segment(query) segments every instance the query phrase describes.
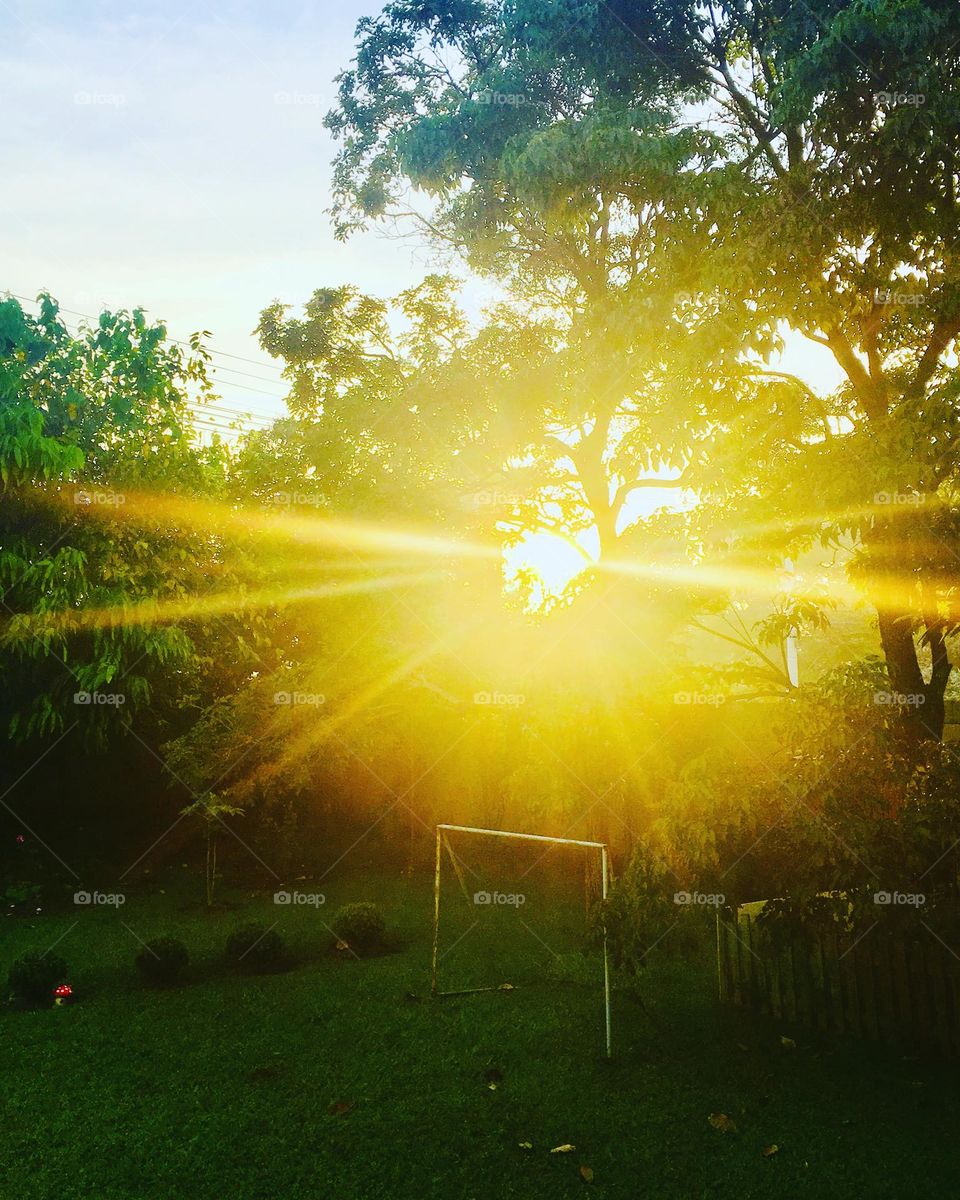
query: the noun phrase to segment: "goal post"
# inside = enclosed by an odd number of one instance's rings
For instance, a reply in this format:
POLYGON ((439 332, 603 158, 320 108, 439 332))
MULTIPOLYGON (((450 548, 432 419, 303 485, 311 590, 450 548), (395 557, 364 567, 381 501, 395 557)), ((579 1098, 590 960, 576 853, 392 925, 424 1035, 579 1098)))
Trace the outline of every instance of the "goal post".
MULTIPOLYGON (((605 902, 608 895, 609 865, 607 843, 526 833, 440 823, 436 827, 433 936, 432 945, 431 991, 433 997, 461 994, 438 992, 438 958, 440 925, 442 852, 446 834, 456 833, 582 848, 600 853, 601 897, 605 902)), ((605 1023, 605 1046, 607 1059, 612 1056, 610 976, 607 932, 605 918, 602 924, 603 978, 605 1023)), ((470 991, 500 990, 496 987, 470 989, 470 991)), ((451 851, 451 856, 456 868, 456 860, 451 851)), ((465 884, 460 877, 461 888, 465 884)))

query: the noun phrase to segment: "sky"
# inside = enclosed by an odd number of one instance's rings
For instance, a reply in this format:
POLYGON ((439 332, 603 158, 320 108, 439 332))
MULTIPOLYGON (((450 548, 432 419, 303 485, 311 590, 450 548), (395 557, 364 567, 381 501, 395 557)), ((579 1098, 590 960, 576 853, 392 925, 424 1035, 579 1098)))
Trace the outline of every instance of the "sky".
POLYGON ((4 0, 0 5, 0 105, 5 116, 0 148, 3 218, 0 222, 0 289, 31 298, 48 288, 65 309, 95 315, 101 308, 143 306, 181 340, 199 328, 213 331, 212 348, 252 362, 218 357, 218 380, 225 404, 275 416, 283 411, 279 368, 261 351, 252 332, 262 309, 275 298, 299 304, 317 287, 352 282, 362 289, 389 295, 423 276, 427 261, 425 249, 373 233, 336 243, 327 215, 334 144, 321 124, 335 97, 334 76, 350 62, 356 20, 379 10, 378 0, 340 0, 336 3, 116 3, 4 0))
MULTIPOLYGON (((223 407, 251 414, 254 428, 285 411, 279 366, 261 351, 253 333, 260 311, 274 299, 300 305, 318 287, 350 283, 378 295, 391 295, 421 278, 432 261, 425 245, 372 231, 338 244, 327 216, 334 145, 322 120, 335 101, 335 75, 351 63, 357 20, 380 10, 379 0, 337 0, 333 3, 129 3, 123 6, 94 0, 0 0, 0 105, 5 116, 0 158, 2 220, 0 226, 0 289, 32 300, 42 288, 57 297, 69 322, 107 308, 142 306, 181 341, 197 330, 209 329, 223 407)), ((821 390, 834 386, 840 375, 826 351, 793 338, 782 364, 821 390)), ((676 491, 637 492, 633 507, 677 502, 676 491)), ((580 565, 574 552, 560 548, 560 577, 580 565)), ((478 311, 485 292, 475 287, 467 310, 478 311)))

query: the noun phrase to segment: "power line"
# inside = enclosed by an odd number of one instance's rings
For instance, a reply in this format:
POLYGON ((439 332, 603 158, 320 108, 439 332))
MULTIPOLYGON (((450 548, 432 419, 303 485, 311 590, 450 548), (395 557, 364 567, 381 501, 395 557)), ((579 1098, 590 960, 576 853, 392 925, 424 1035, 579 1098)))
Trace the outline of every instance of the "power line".
MULTIPOLYGON (((232 387, 269 397, 278 400, 283 401, 286 397, 270 392, 268 392, 242 384, 236 382, 232 380, 225 381, 232 387)), ((218 371, 224 369, 214 365, 214 371, 218 371)))
MULTIPOLYGON (((230 412, 232 416, 245 420, 249 424, 259 421, 264 423, 254 427, 265 430, 269 428, 275 417, 266 413, 224 408, 225 412, 230 412)), ((260 395, 283 402, 286 398, 279 394, 251 387, 231 379, 222 381, 226 386, 260 395)), ((213 372, 229 372, 258 380, 262 378, 239 370, 235 368, 225 367, 218 363, 213 363, 213 372)), ((60 308, 59 313, 65 313, 91 321, 97 320, 89 314, 65 308, 60 308)), ((9 291, 4 294, 20 300, 37 305, 38 301, 9 291)), ((223 355, 233 358, 241 358, 221 351, 211 351, 212 354, 223 355)), ((175 339, 169 339, 176 344, 189 347, 189 344, 175 339)), ((188 401, 188 405, 192 407, 197 411, 195 407, 196 402, 188 401)), ((243 360, 258 365, 274 365, 256 363, 252 360, 243 360)), ((208 410, 217 406, 208 404, 204 406, 208 410)), ((74 323, 63 321, 68 327, 74 323)), ((264 378, 262 382, 274 382, 264 378)))
MULTIPOLYGON (((265 369, 281 372, 283 367, 266 360, 254 360, 247 357, 220 350, 209 349, 209 353, 213 355, 239 361, 265 369)), ((95 323, 99 319, 90 314, 58 306, 58 311, 82 318, 95 323)), ((23 295, 7 291, 6 295, 31 304, 40 305, 37 300, 23 295)), ((182 340, 170 337, 168 340, 177 345, 192 349, 190 343, 182 340)), ((233 369, 223 366, 222 370, 228 371, 233 369)), ((248 373, 236 371, 236 373, 244 375, 248 373)), ((271 380, 263 380, 267 382, 274 382, 271 380)))

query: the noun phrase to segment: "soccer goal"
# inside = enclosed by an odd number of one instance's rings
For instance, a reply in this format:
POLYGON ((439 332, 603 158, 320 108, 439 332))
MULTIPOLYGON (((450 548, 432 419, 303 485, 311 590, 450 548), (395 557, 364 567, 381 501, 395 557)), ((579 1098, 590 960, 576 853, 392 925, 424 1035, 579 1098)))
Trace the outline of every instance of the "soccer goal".
MULTIPOLYGON (((561 959, 523 918, 528 888, 536 887, 536 871, 543 871, 542 863, 558 853, 577 852, 574 857, 583 862, 585 905, 590 906, 589 884, 595 879, 595 899, 607 900, 609 881, 609 864, 607 844, 600 842, 440 823, 436 828, 436 843, 431 988, 433 998, 514 989, 513 982, 487 982, 475 979, 476 986, 463 986, 450 990, 440 990, 437 971, 443 958, 458 948, 471 950, 469 939, 484 917, 494 917, 499 912, 514 914, 513 918, 557 959, 561 959), (445 853, 465 903, 464 929, 451 929, 445 946, 441 949, 441 919, 442 871, 445 853), (480 858, 453 851, 453 838, 459 846, 480 844, 478 839, 489 839, 488 845, 497 847, 497 851, 480 858), (513 891, 491 890, 491 884, 499 883, 513 891), (589 873, 599 867, 598 877, 589 873), (509 840, 517 849, 505 847, 509 840), (524 859, 532 850, 540 851, 524 859)), ((601 926, 606 1056, 612 1057, 610 979, 606 927, 601 926)), ((568 884, 574 873, 573 864, 565 859, 553 876, 541 879, 541 893, 545 906, 556 907, 558 879, 568 884)), ((492 969, 480 952, 471 955, 475 972, 492 969)), ((505 939, 496 937, 493 943, 502 948, 505 939)), ((579 917, 585 923, 582 908, 579 917)))

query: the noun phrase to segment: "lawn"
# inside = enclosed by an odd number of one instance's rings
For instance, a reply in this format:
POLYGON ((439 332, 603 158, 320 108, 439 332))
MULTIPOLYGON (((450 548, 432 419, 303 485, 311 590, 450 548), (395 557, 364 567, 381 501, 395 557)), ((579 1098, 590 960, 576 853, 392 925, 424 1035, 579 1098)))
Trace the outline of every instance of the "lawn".
MULTIPOLYGON (((5 921, 0 968, 26 949, 44 949, 56 940, 82 999, 71 1008, 0 1014, 3 1048, 3 1121, 0 1127, 0 1195, 5 1200, 170 1198, 397 1200, 559 1199, 590 1194, 614 1198, 903 1197, 957 1193, 960 1165, 956 1134, 960 1112, 951 1070, 854 1042, 838 1044, 716 1004, 709 946, 698 963, 654 965, 642 984, 643 1004, 624 990, 614 994, 615 1061, 602 1058, 602 1003, 599 987, 561 982, 551 953, 517 990, 430 1001, 430 883, 372 876, 342 880, 321 911, 275 907, 270 896, 227 892, 230 910, 208 915, 176 883, 131 895, 121 912, 80 910, 5 921), (395 944, 392 952, 362 961, 330 951, 324 921, 335 903, 374 898, 385 907, 395 944), (222 962, 222 942, 240 920, 276 921, 300 962, 285 974, 237 977, 222 962), (132 969, 137 942, 121 921, 143 939, 170 931, 188 943, 194 959, 190 982, 171 991, 148 991, 132 969), (737 1132, 719 1132, 707 1120, 718 1111, 733 1119, 737 1132), (551 1154, 562 1143, 576 1150, 551 1154)), ((515 925, 504 950, 533 964, 530 937, 515 925)), ((454 975, 455 953, 443 965, 454 975)))

